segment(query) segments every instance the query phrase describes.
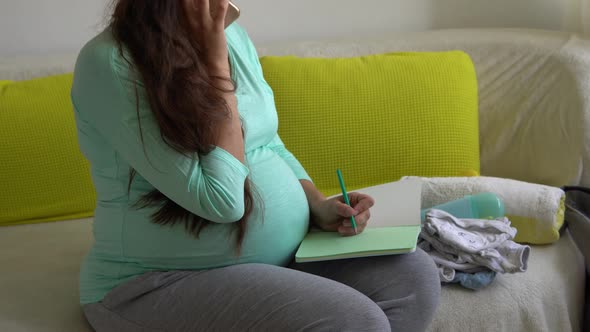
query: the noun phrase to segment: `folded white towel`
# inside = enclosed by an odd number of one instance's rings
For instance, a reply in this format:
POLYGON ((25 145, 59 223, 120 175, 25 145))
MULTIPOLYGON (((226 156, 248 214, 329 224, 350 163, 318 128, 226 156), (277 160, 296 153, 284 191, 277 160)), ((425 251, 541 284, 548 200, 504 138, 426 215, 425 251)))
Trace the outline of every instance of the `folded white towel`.
POLYGON ((421 179, 423 183, 422 190, 422 208, 428 208, 461 198, 465 196, 485 192, 495 193, 504 203, 507 217, 518 231, 515 241, 523 243, 542 244, 552 243, 559 239, 559 230, 563 224, 565 193, 559 188, 508 179, 482 176, 478 177, 458 177, 436 178, 405 177, 401 179, 421 179))

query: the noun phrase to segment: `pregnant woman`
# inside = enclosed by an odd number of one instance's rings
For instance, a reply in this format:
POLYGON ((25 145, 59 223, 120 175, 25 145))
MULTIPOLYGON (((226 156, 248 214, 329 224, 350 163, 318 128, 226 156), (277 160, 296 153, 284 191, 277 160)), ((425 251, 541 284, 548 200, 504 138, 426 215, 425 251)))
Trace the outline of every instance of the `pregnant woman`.
POLYGON ((94 244, 83 262, 80 277, 80 300, 89 323, 98 331, 423 331, 429 325, 438 303, 440 284, 435 264, 421 249, 411 254, 300 264, 293 263, 294 254, 311 224, 347 236, 355 236, 348 217, 355 215, 360 232, 368 224, 373 198, 352 192, 350 206, 343 203, 342 197, 326 199, 315 187, 304 168, 286 148, 277 133, 278 123, 272 91, 265 81, 255 48, 246 33, 236 22, 225 28, 228 0, 120 0, 115 2, 111 24, 83 48, 78 57, 72 91, 80 148, 91 163, 93 180, 98 197, 94 222, 94 244))

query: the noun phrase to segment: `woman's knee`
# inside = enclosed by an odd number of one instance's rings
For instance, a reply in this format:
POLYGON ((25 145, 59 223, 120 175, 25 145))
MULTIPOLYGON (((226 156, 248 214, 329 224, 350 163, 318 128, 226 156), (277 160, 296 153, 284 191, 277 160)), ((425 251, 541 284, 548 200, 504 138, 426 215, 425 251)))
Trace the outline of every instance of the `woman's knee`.
POLYGON ((267 308, 263 314, 266 326, 259 326, 261 330, 277 330, 340 331, 391 331, 390 324, 387 317, 381 308, 372 300, 355 289, 338 282, 318 276, 293 270, 266 267, 265 271, 270 273, 274 270, 276 279, 268 280, 269 292, 276 294, 279 301, 272 306, 267 308))
POLYGON ((314 311, 319 310, 318 314, 323 318, 316 321, 321 325, 316 326, 318 331, 391 331, 391 327, 388 318, 380 307, 373 301, 361 293, 342 284, 342 289, 336 293, 332 294, 331 299, 327 301, 321 306, 313 308, 314 311))
POLYGON ((441 286, 439 272, 432 258, 425 252, 418 248, 415 252, 409 255, 407 267, 410 273, 408 277, 410 285, 415 292, 417 302, 417 306, 421 308, 421 312, 427 317, 432 316, 438 307, 441 290, 441 286))

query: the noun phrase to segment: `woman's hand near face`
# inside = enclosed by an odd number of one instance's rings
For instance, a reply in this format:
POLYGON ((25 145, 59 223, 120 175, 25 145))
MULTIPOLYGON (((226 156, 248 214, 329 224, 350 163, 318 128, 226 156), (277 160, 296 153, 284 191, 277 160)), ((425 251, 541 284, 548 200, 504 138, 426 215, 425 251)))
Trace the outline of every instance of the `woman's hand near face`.
POLYGON ((231 80, 231 73, 228 54, 228 48, 225 33, 225 19, 229 4, 229 0, 217 0, 213 1, 215 8, 210 8, 210 0, 181 0, 183 4, 185 15, 185 21, 188 33, 192 35, 190 39, 194 48, 207 70, 209 75, 219 90, 220 95, 225 99, 229 115, 226 121, 222 122, 217 130, 220 134, 214 145, 227 151, 241 162, 245 162, 242 126, 237 107, 237 101, 234 91, 234 86, 231 80))
POLYGON ((185 14, 185 18, 188 30, 192 34, 197 46, 196 49, 200 50, 203 54, 203 60, 209 69, 211 75, 226 77, 230 77, 230 68, 228 60, 228 56, 227 43, 225 35, 225 19, 229 4, 229 0, 219 0, 213 1, 211 5, 209 0, 182 0, 185 14), (215 8, 211 8, 212 4, 215 8))

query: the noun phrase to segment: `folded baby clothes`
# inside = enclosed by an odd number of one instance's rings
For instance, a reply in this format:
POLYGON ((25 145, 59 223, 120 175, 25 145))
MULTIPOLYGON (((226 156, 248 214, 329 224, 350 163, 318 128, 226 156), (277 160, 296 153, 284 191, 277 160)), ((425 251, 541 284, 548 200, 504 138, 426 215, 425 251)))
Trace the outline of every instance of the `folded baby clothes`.
POLYGON ((435 262, 439 272, 440 281, 445 284, 458 283, 462 286, 473 290, 477 290, 485 287, 492 283, 496 276, 496 272, 492 271, 487 268, 468 263, 457 263, 440 257, 443 256, 432 249, 432 248, 427 241, 421 240, 419 247, 428 252, 435 262))
POLYGON ((447 274, 445 279, 450 279, 449 281, 454 278, 454 274, 448 273, 448 269, 455 271, 474 272, 485 270, 485 268, 477 264, 469 263, 463 259, 456 255, 438 251, 432 247, 432 246, 429 242, 424 240, 421 236, 418 245, 421 249, 428 253, 437 265, 438 266, 446 268, 447 270, 443 271, 447 274))
POLYGON ((462 198, 467 195, 473 195, 478 193, 489 192, 499 197, 504 203, 506 216, 518 231, 515 241, 521 243, 544 244, 555 242, 559 239, 559 231, 564 222, 565 194, 563 190, 559 188, 509 179, 480 176, 478 177, 448 177, 442 178, 406 177, 402 179, 420 179, 422 183, 422 208, 424 209, 462 198))
MULTIPOLYGON (((419 237, 427 242, 432 248, 429 253, 438 264, 451 268, 458 268, 465 272, 473 272, 472 267, 486 267, 493 271, 500 273, 513 273, 526 271, 530 250, 529 246, 517 244, 512 241, 516 233, 515 229, 510 226, 510 221, 504 217, 494 220, 466 219, 459 219, 444 211, 433 209, 426 214, 426 221, 419 237)), ((421 247, 425 246, 421 242, 421 247)))
POLYGON ((458 250, 464 253, 477 253, 485 249, 497 247, 507 240, 513 239, 517 229, 510 227, 510 221, 505 218, 501 218, 493 220, 475 219, 459 219, 444 211, 440 210, 431 210, 427 215, 427 220, 424 225, 425 231, 444 243, 452 246, 451 251, 458 250))

